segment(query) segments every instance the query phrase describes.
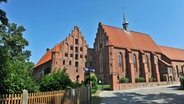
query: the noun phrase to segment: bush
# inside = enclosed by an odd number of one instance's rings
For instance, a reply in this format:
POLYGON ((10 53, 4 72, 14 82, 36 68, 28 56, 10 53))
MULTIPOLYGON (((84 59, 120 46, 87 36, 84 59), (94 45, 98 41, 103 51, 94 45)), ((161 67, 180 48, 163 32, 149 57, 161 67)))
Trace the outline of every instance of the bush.
POLYGON ((58 90, 62 90, 70 86, 71 86, 72 82, 69 77, 67 73, 66 74, 66 69, 63 69, 60 73, 60 69, 57 69, 59 70, 53 73, 54 74, 49 74, 47 75, 43 78, 42 79, 40 83, 40 90, 43 91, 49 91, 58 90))
POLYGON ((143 77, 138 77, 140 78, 136 78, 136 82, 145 82, 145 78, 143 77))
POLYGON ((85 81, 84 80, 85 85, 89 84, 89 80, 90 82, 90 83, 92 86, 92 93, 96 93, 98 86, 97 88, 98 82, 98 80, 96 75, 91 76, 89 77, 90 76, 86 76, 85 81))
POLYGON ((97 89, 98 80, 96 76, 97 75, 95 75, 91 77, 92 87, 92 93, 96 93, 97 89))
POLYGON ((72 82, 71 84, 71 88, 75 88, 74 89, 82 86, 83 85, 78 82, 72 82))
POLYGON ((120 82, 124 83, 128 83, 129 82, 129 78, 123 77, 121 79, 120 77, 120 82))
POLYGON ((184 89, 184 77, 181 77, 180 80, 181 89, 184 89))
POLYGON ((157 80, 155 78, 151 77, 150 79, 149 77, 149 82, 155 82, 157 80))
POLYGON ((182 77, 181 76, 180 81, 184 81, 184 77, 182 77))

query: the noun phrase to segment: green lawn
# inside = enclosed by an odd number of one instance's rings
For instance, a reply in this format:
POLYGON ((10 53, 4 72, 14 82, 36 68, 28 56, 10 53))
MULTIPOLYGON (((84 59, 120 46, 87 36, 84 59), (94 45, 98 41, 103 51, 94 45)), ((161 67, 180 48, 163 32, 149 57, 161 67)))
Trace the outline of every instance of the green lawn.
POLYGON ((110 85, 97 85, 97 89, 98 89, 96 93, 94 94, 92 94, 92 100, 91 104, 100 104, 101 102, 101 98, 97 95, 99 94, 101 90, 110 90, 110 85))
POLYGON ((98 95, 100 91, 98 91, 94 94, 92 94, 92 99, 91 104, 100 104, 101 103, 101 99, 98 95))
POLYGON ((110 85, 97 85, 97 89, 100 90, 110 90, 110 85))

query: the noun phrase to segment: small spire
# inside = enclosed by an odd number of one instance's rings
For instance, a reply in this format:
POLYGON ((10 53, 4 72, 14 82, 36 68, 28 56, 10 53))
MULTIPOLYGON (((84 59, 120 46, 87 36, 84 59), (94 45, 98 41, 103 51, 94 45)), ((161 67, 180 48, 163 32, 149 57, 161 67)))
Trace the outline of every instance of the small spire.
POLYGON ((123 29, 127 31, 128 31, 128 24, 129 24, 127 20, 126 19, 124 12, 123 15, 123 29))

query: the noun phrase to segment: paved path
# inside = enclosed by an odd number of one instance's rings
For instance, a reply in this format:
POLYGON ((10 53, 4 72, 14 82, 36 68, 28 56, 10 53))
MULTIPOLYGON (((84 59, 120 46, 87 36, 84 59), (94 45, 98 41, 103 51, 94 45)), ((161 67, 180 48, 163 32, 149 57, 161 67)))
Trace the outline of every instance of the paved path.
POLYGON ((168 86, 163 86, 153 87, 145 88, 133 89, 122 91, 103 91, 99 93, 99 96, 102 98, 101 103, 102 104, 184 104, 184 90, 179 90, 180 86, 181 85, 170 85, 168 86))

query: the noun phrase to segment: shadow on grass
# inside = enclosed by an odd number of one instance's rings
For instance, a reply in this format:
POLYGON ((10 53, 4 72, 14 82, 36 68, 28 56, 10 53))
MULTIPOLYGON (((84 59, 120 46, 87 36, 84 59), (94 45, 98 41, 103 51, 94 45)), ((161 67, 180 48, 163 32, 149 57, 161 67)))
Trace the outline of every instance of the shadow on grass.
POLYGON ((101 102, 101 98, 99 96, 100 90, 96 90, 98 91, 94 94, 92 94, 92 99, 91 104, 100 104, 101 102))
POLYGON ((100 104, 101 102, 101 98, 98 96, 92 96, 92 99, 91 104, 100 104))

